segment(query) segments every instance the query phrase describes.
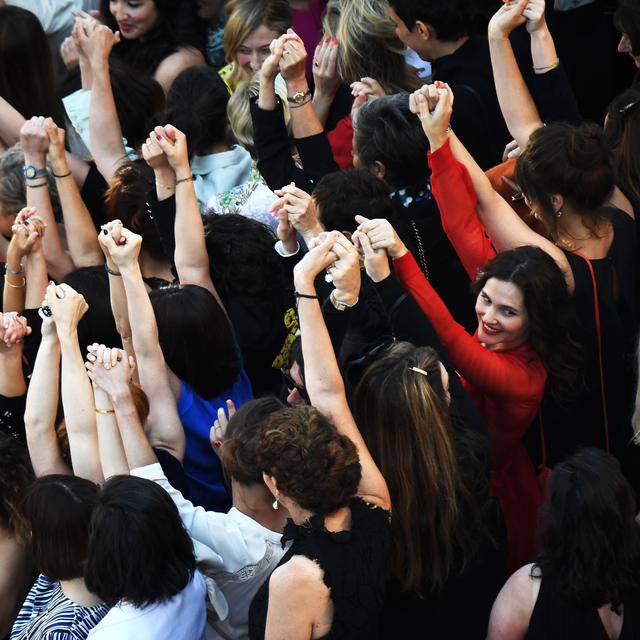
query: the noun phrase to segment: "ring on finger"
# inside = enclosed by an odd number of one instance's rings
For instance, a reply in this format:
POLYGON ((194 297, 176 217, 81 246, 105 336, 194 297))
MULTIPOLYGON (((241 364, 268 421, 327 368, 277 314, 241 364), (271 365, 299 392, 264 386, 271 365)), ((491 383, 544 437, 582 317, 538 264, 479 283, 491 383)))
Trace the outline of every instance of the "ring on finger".
POLYGON ((42 314, 46 317, 52 317, 53 314, 51 309, 48 305, 44 305, 40 308, 42 309, 42 314))

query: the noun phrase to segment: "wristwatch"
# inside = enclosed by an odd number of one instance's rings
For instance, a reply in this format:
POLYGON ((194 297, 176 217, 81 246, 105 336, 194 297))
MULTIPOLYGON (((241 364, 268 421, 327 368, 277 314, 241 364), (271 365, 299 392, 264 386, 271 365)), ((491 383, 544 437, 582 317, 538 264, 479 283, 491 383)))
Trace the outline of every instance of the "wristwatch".
POLYGON ((311 92, 308 87, 305 92, 299 91, 295 93, 291 96, 287 96, 287 100, 290 105, 295 106, 299 106, 304 103, 305 100, 311 96, 311 92))
POLYGON ((44 177, 48 175, 47 169, 45 168, 39 169, 32 165, 25 165, 23 168, 23 174, 25 179, 31 180, 44 177))
POLYGON ((345 309, 354 307, 358 303, 359 299, 358 297, 351 305, 343 301, 339 300, 335 297, 335 289, 333 289, 330 294, 329 299, 334 308, 339 311, 344 311, 345 309))

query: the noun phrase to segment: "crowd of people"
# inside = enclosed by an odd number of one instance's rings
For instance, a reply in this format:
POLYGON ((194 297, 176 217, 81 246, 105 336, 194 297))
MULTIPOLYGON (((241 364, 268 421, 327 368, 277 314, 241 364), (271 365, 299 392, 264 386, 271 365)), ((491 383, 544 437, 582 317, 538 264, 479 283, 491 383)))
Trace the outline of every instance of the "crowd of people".
POLYGON ((640 261, 640 0, 331 0, 5 0, 0 0, 0 492, 0 637, 9 640, 294 640, 399 638, 615 640, 640 637, 640 529, 636 493, 640 488, 640 261), (554 37, 554 26, 594 11, 619 41, 610 77, 624 82, 605 96, 596 77, 585 87, 557 55, 572 45, 554 37))

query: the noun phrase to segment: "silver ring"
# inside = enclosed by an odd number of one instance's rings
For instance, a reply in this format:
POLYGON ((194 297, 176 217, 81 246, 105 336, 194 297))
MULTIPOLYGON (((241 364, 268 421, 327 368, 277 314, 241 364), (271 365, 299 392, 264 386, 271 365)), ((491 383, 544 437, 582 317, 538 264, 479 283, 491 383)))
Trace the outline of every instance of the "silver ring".
POLYGON ((41 309, 42 309, 42 312, 45 317, 52 317, 52 312, 51 308, 47 305, 43 305, 41 309))

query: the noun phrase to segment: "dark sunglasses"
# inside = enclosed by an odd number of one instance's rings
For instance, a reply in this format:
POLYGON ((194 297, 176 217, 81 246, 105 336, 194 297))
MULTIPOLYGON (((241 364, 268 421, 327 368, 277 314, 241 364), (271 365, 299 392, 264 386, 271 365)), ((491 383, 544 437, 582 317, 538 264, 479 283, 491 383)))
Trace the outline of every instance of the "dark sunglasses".
POLYGON ((310 400, 305 387, 295 382, 291 376, 290 370, 284 368, 280 368, 280 372, 286 386, 289 391, 296 389, 305 400, 309 404, 310 400))

